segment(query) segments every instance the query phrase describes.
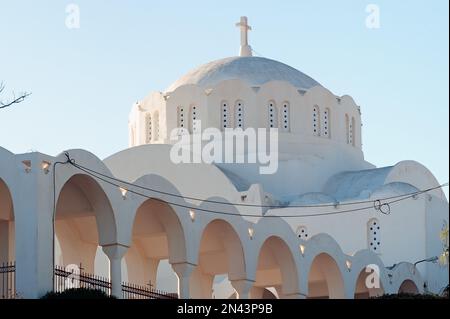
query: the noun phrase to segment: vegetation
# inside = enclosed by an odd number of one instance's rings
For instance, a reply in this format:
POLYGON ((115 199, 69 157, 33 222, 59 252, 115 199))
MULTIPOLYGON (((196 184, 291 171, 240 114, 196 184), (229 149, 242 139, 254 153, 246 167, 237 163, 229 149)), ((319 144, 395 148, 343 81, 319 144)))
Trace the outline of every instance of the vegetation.
POLYGON ((107 295, 107 294, 100 290, 95 289, 81 288, 71 288, 73 289, 68 289, 62 292, 49 292, 40 299, 115 299, 115 297, 107 295))
POLYGON ((416 294, 404 293, 401 293, 397 294, 386 294, 381 296, 375 297, 370 298, 373 299, 448 299, 448 293, 446 297, 446 295, 442 295, 442 296, 434 294, 416 294))

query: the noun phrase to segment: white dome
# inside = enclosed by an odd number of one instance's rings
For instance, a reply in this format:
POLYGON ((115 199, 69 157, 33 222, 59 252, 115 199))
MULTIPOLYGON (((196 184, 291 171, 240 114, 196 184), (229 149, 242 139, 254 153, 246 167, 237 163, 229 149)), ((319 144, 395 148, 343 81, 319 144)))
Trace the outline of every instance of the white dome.
POLYGON ((203 65, 189 72, 171 85, 165 92, 170 92, 183 85, 190 84, 195 84, 204 88, 210 88, 225 80, 238 79, 242 80, 252 86, 260 86, 267 82, 275 80, 284 81, 288 82, 298 89, 309 89, 320 84, 310 77, 294 68, 277 61, 265 58, 264 57, 232 57, 214 61, 203 65))

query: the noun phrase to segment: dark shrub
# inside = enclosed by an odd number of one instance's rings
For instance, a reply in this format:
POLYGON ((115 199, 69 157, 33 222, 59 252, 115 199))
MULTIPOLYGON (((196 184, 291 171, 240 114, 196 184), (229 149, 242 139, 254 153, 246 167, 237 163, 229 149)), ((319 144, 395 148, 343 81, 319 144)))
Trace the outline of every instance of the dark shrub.
POLYGON ((387 294, 377 297, 373 297, 370 299, 446 299, 448 298, 442 296, 431 294, 416 294, 404 293, 400 293, 398 294, 387 294))
POLYGON ((62 292, 49 292, 40 299, 115 299, 115 297, 107 295, 107 294, 100 290, 84 288, 74 288, 72 289, 68 289, 62 292))

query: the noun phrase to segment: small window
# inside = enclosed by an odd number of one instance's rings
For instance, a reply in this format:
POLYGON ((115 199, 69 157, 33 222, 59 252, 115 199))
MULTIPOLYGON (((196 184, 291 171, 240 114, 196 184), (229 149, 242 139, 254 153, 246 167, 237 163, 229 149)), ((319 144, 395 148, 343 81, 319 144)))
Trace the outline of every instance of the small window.
POLYGON ((274 101, 269 101, 268 106, 268 124, 269 128, 278 128, 278 111, 276 105, 274 101))
POLYGON ((302 225, 300 225, 297 229, 296 233, 298 238, 305 240, 307 240, 309 237, 308 231, 306 226, 302 225))
POLYGON ((222 129, 228 128, 231 127, 229 110, 229 106, 227 101, 222 101, 221 104, 221 125, 222 129))
POLYGON ((320 110, 318 106, 317 105, 313 107, 312 121, 313 133, 314 136, 320 136, 320 110))
POLYGON ((193 104, 190 108, 190 124, 189 131, 192 133, 197 133, 198 131, 198 124, 197 120, 199 119, 199 113, 198 106, 194 105, 193 104))
POLYGON ((350 136, 350 120, 348 114, 345 114, 345 120, 346 136, 346 143, 349 144, 350 144, 351 139, 350 136))
POLYGON ((235 127, 238 128, 244 128, 244 106, 243 102, 239 100, 239 101, 236 102, 235 107, 235 127))
POLYGON ((349 144, 355 146, 355 119, 353 116, 351 119, 349 130, 349 137, 350 135, 349 144))
POLYGON ((185 107, 183 106, 178 106, 177 111, 177 120, 178 134, 180 135, 184 133, 186 128, 185 107))
POLYGON ((368 248, 371 250, 376 253, 380 253, 381 247, 381 227, 379 221, 376 219, 371 219, 367 224, 367 228, 368 248))
POLYGON ((152 139, 152 119, 151 114, 147 114, 146 117, 146 121, 145 119, 146 125, 146 144, 151 143, 152 139))
POLYGON ((321 135, 326 138, 331 138, 330 129, 330 120, 331 122, 330 115, 330 110, 331 109, 327 108, 323 110, 321 124, 322 129, 322 133, 321 135))
POLYGON ((285 132, 289 132, 290 130, 290 107, 289 102, 284 102, 282 106, 282 112, 281 116, 282 120, 281 126, 283 131, 285 132))
POLYGON ((159 113, 157 110, 154 114, 153 119, 154 117, 154 126, 153 124, 154 130, 154 140, 157 141, 159 140, 160 129, 159 122, 159 113))

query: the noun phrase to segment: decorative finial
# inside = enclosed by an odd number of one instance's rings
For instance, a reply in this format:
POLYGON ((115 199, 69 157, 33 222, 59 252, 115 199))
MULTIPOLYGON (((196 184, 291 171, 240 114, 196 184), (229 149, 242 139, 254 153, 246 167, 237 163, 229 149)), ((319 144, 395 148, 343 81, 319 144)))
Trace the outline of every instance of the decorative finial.
POLYGON ((236 23, 236 27, 240 27, 241 35, 240 56, 252 56, 252 50, 250 45, 248 45, 248 31, 253 29, 248 25, 248 21, 246 16, 242 16, 240 19, 240 22, 236 23))

